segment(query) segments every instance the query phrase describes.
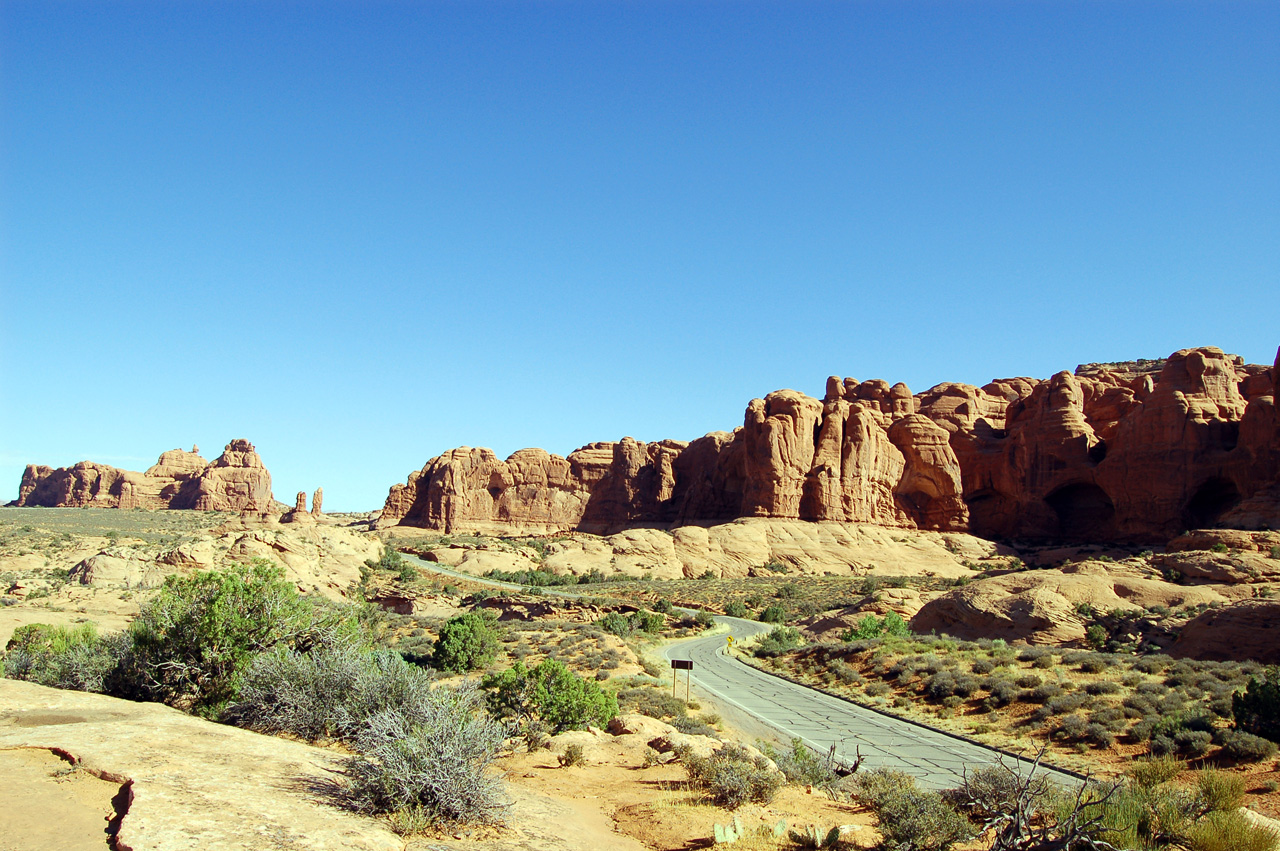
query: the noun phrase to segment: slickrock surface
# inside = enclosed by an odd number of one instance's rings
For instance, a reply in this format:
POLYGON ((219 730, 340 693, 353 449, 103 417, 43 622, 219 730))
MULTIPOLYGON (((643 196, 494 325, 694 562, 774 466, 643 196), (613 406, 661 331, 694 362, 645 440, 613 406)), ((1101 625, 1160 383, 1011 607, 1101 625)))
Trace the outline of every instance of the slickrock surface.
POLYGON ((28 464, 21 482, 16 506, 172 509, 265 513, 272 509, 271 476, 248 440, 237 439, 230 442, 221 456, 210 463, 195 453, 177 449, 162 453, 156 464, 141 473, 84 461, 66 469, 28 464))
POLYGON ((632 529, 609 536, 573 535, 545 545, 545 558, 537 562, 533 551, 462 544, 441 545, 424 551, 426 559, 466 573, 481 576, 491 570, 515 571, 541 568, 558 573, 581 575, 595 571, 665 579, 699 577, 708 572, 722 578, 740 578, 755 574, 772 561, 796 572, 808 574, 863 575, 869 573, 955 577, 972 575, 957 559, 993 557, 999 548, 994 544, 962 533, 917 532, 909 534, 871 525, 746 518, 710 527, 688 526, 672 530, 632 529))
POLYGON ((1250 529, 1280 525, 1280 422, 1275 409, 1275 366, 1248 365, 1215 347, 1178 350, 1163 361, 1085 365, 1044 380, 1010 377, 979 387, 947 382, 915 396, 904 384, 831 377, 823 401, 786 389, 749 402, 742 427, 690 441, 592 443, 562 458, 536 449, 521 450, 504 461, 488 449, 459 448, 432 459, 404 484, 391 487, 378 526, 418 526, 446 532, 547 533, 575 530, 605 534, 639 526, 710 525, 744 517, 837 521, 945 531, 966 531, 986 537, 1111 541, 1164 541, 1184 530, 1221 524, 1250 529))
POLYGON ((1204 612, 1186 624, 1170 652, 1174 655, 1198 659, 1224 660, 1250 659, 1266 664, 1280 664, 1280 599, 1248 599, 1225 607, 1204 612))
MULTIPOLYGON (((988 578, 946 592, 925 603, 910 620, 912 630, 919 633, 940 632, 964 639, 984 637, 1026 641, 1035 644, 1082 644, 1090 621, 1077 607, 1084 603, 1097 612, 1125 611, 1161 605, 1171 609, 1204 604, 1223 604, 1251 597, 1251 590, 1233 585, 1177 585, 1166 582, 1158 572, 1139 564, 1082 562, 1055 569, 1031 570, 988 578)), ((1221 630, 1208 630, 1217 636, 1221 630)))
MULTIPOLYGON (((201 720, 159 704, 134 703, 98 695, 53 689, 13 680, 0 680, 0 748, 55 748, 70 754, 87 771, 121 785, 131 783, 132 798, 119 827, 118 848, 172 851, 251 848, 308 851, 354 849, 401 851, 405 843, 376 820, 359 817, 333 806, 326 798, 340 772, 340 753, 201 720)), ((48 820, 61 819, 57 802, 49 801, 48 820)))

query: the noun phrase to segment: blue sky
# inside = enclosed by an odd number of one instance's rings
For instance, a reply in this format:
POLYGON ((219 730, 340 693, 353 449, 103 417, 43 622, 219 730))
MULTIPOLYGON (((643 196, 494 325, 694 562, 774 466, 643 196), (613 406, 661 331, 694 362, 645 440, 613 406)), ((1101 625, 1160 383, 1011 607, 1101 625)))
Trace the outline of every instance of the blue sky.
POLYGON ((939 382, 1047 375, 1082 362, 1159 356, 1206 343, 1270 364, 1280 339, 1280 5, 1273 3, 815 3, 793 2, 123 3, 2 0, 0 29, 0 498, 13 499, 24 464, 96 460, 142 470, 163 450, 196 442, 210 459, 233 437, 253 440, 273 474, 277 499, 322 485, 331 510, 375 509, 391 484, 453 445, 490 446, 503 455, 529 445, 564 453, 592 440, 690 438, 739 425, 748 399, 785 386, 821 396, 827 374, 906 381, 917 392, 939 382))

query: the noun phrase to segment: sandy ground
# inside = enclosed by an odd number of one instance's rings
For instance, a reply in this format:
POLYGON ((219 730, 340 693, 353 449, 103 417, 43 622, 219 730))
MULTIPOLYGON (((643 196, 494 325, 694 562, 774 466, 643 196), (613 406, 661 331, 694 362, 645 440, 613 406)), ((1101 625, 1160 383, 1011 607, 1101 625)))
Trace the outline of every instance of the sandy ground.
POLYGON ((101 851, 108 848, 109 832, 116 814, 112 801, 121 793, 121 784, 102 780, 86 771, 75 768, 67 760, 44 748, 0 749, 0 800, 5 801, 4 829, 0 834, 0 851, 44 851, 49 848, 64 851, 101 851))

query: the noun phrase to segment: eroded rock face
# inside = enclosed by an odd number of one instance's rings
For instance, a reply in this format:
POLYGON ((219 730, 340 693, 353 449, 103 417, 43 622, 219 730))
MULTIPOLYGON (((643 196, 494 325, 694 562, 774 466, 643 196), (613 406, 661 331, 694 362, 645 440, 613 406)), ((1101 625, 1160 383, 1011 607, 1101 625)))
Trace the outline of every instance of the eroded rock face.
POLYGON ((378 526, 406 524, 448 531, 555 532, 575 529, 605 534, 639 526, 688 526, 752 517, 867 523, 889 527, 965 531, 986 537, 1102 541, 1162 541, 1185 530, 1229 522, 1249 529, 1280 524, 1280 420, 1274 407, 1276 367, 1250 366, 1212 346, 1178 351, 1163 360, 1088 365, 1044 379, 1000 378, 982 388, 947 382, 915 396, 904 384, 830 377, 822 401, 788 389, 749 402, 741 428, 692 441, 592 443, 565 458, 525 449, 502 462, 490 450, 461 448, 435 458, 389 494, 378 526))
POLYGON ((162 453, 155 465, 141 473, 85 461, 68 468, 29 465, 24 472, 16 505, 51 507, 95 507, 161 509, 190 509, 237 512, 268 512, 272 506, 270 473, 247 440, 232 440, 220 457, 210 464, 196 453, 177 449, 162 453))

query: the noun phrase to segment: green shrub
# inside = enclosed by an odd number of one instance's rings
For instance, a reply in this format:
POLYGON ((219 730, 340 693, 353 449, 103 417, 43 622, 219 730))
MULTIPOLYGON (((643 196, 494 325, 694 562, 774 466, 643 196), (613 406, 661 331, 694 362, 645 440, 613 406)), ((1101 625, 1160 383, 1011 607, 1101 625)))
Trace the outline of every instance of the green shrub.
POLYGON ((725 615, 732 617, 743 618, 748 617, 749 612, 745 604, 738 600, 734 600, 725 607, 725 615))
POLYGON ((451 618, 441 627, 432 651, 432 666, 440 670, 455 673, 481 669, 493 662, 500 647, 500 639, 492 616, 473 611, 451 618))
POLYGON ((800 646, 800 633, 797 628, 784 626, 776 626, 766 635, 757 641, 754 653, 757 657, 766 658, 774 657, 800 646))
POLYGON ((1245 691, 1234 695, 1232 709, 1236 728, 1269 739, 1274 742, 1280 742, 1280 666, 1272 666, 1264 671, 1261 678, 1251 676, 1245 691))
POLYGON ((1186 769, 1186 764, 1181 760, 1171 757, 1139 759, 1131 763, 1128 769, 1128 774, 1139 787, 1150 788, 1172 780, 1186 769))
POLYGON ((1236 809, 1243 804, 1246 791, 1246 783, 1241 776, 1228 772, 1210 769, 1196 772, 1197 789, 1204 806, 1211 811, 1227 811, 1236 809))
POLYGON ((844 631, 840 637, 842 641, 868 640, 886 636, 902 637, 910 635, 910 630, 905 620, 895 612, 890 611, 881 618, 869 613, 859 620, 855 626, 844 631))
POLYGON ((17 628, 8 642, 3 656, 4 676, 58 688, 94 692, 103 692, 105 678, 118 662, 125 649, 125 643, 119 634, 100 637, 93 625, 88 623, 71 627, 36 624, 25 625, 17 628))
POLYGON ((501 728, 483 712, 483 704, 473 686, 454 690, 442 687, 431 690, 426 700, 416 703, 412 714, 386 710, 371 717, 354 741, 357 754, 345 763, 351 782, 345 793, 354 808, 365 813, 423 812, 431 822, 496 822, 505 808, 500 780, 489 768, 504 737, 501 728))
POLYGON ((780 624, 784 622, 786 618, 786 611, 780 604, 771 604, 761 611, 759 618, 760 621, 766 623, 776 623, 780 624))
POLYGON ((1190 828, 1186 843, 1187 851, 1273 851, 1280 846, 1280 833, 1265 827, 1252 824, 1239 810, 1230 812, 1212 812, 1190 828))
POLYGON ((726 744, 706 758, 693 755, 684 756, 684 763, 691 782, 705 789, 714 803, 733 810, 747 802, 766 804, 771 802, 784 781, 783 775, 771 767, 763 756, 753 758, 745 748, 731 744, 726 744))
POLYGON ((507 671, 486 676, 482 686, 491 692, 488 698, 490 709, 499 717, 512 718, 525 723, 536 719, 548 724, 554 732, 584 728, 589 724, 604 727, 618 712, 617 700, 612 694, 605 692, 594 682, 579 677, 557 660, 546 659, 530 671, 520 661, 507 671))
POLYGON ((256 655, 279 646, 304 650, 317 645, 351 639, 359 624, 334 610, 327 611, 298 596, 295 587, 281 580, 281 572, 268 562, 257 560, 250 565, 183 576, 170 575, 154 598, 145 605, 128 629, 128 646, 119 663, 106 678, 103 689, 117 696, 163 702, 215 716, 235 697, 243 674, 256 655))

